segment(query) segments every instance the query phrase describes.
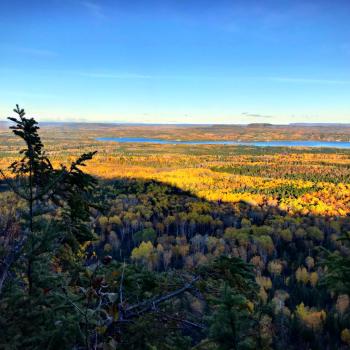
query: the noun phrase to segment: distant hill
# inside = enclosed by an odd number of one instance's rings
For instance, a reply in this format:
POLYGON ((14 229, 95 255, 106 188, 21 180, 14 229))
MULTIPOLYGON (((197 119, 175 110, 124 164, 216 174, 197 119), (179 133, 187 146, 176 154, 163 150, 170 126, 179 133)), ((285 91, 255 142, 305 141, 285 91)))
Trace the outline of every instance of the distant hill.
POLYGON ((330 127, 328 126, 335 127, 350 127, 350 123, 291 123, 288 125, 293 126, 309 127, 307 126, 316 127, 330 127))
POLYGON ((246 127, 270 127, 277 126, 269 123, 251 123, 246 125, 248 126, 246 127))

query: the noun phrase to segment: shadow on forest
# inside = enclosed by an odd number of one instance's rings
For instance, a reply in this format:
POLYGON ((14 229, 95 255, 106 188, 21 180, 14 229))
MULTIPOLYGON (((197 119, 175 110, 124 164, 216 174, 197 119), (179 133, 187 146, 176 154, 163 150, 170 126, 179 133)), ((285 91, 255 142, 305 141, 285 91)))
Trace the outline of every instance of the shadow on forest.
MULTIPOLYGON (((104 224, 96 223, 96 229, 100 236, 100 254, 106 254, 106 244, 110 244, 110 236, 117 237, 118 249, 111 249, 114 258, 122 260, 130 257, 143 241, 151 241, 156 256, 149 266, 155 270, 162 271, 170 268, 191 269, 218 255, 224 254, 241 257, 243 260, 254 264, 257 276, 270 279, 271 285, 265 289, 267 300, 277 303, 283 316, 284 309, 294 312, 297 306, 303 304, 316 310, 331 310, 334 305, 334 301, 324 286, 317 284, 322 275, 321 263, 324 253, 321 247, 329 250, 346 249, 337 239, 343 232, 350 231, 350 218, 307 215, 292 215, 273 206, 253 206, 247 202, 231 203, 220 201, 209 201, 177 187, 153 180, 131 179, 118 179, 102 181, 96 197, 100 205, 103 201, 107 208, 103 214, 107 219, 104 224)), ((304 347, 302 336, 290 330, 290 339, 295 339, 295 349, 304 347)), ((308 332, 306 327, 306 336, 318 342, 327 342, 329 338, 308 332)))
MULTIPOLYGON (((138 238, 136 244, 134 238, 136 233, 150 227, 156 232, 156 236, 149 239, 155 244, 162 240, 162 236, 177 237, 185 237, 187 242, 196 241, 194 244, 201 254, 209 253, 205 242, 200 242, 199 236, 211 236, 224 239, 232 253, 240 255, 244 260, 249 261, 256 255, 260 255, 266 264, 271 260, 281 259, 287 262, 283 268, 282 276, 291 274, 294 267, 304 265, 306 256, 310 256, 317 260, 320 246, 330 249, 335 249, 334 237, 340 235, 342 231, 350 230, 350 222, 349 217, 335 217, 304 215, 296 215, 292 216, 276 207, 270 206, 253 206, 246 202, 232 203, 217 201, 210 201, 198 197, 192 193, 171 185, 152 180, 130 179, 120 179, 102 181, 97 196, 99 204, 104 203, 107 208, 103 214, 106 218, 113 217, 116 222, 108 224, 97 226, 97 230, 108 238, 108 231, 114 231, 120 240, 123 257, 127 257, 133 248, 143 240, 138 238), (231 227, 237 231, 229 232, 231 227)), ((282 287, 283 281, 275 278, 275 282, 282 287)))
MULTIPOLYGON (((105 209, 100 212, 94 209, 91 214, 94 228, 100 240, 96 248, 100 256, 111 255, 114 259, 122 261, 128 259, 144 264, 153 270, 162 271, 173 268, 190 270, 221 254, 241 257, 243 260, 254 264, 257 276, 262 276, 271 280, 271 286, 265 290, 267 300, 273 300, 284 291, 286 298, 278 300, 282 306, 292 311, 302 303, 310 307, 328 310, 334 305, 334 301, 324 287, 313 285, 296 274, 300 266, 305 268, 306 273, 316 272, 319 278, 322 274, 318 264, 322 255, 321 247, 332 250, 341 248, 334 238, 339 236, 342 232, 350 230, 350 217, 333 217, 306 215, 291 215, 273 206, 253 206, 246 202, 232 203, 220 201, 209 201, 177 187, 153 180, 117 178, 113 180, 101 180, 95 192, 94 202, 105 209), (152 250, 146 258, 138 260, 130 258, 143 242, 151 242, 147 248, 152 250)), ((292 332, 289 337, 296 339, 295 348, 302 348, 302 337, 292 332)), ((5 192, 8 188, 4 182, 0 180, 0 191, 5 192)))

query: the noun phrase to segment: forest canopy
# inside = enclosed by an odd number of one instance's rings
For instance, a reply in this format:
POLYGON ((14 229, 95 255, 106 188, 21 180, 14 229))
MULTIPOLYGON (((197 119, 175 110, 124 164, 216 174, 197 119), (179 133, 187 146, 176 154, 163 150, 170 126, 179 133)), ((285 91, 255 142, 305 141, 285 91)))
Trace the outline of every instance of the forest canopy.
MULTIPOLYGON (((0 163, 1 167, 0 200, 0 348, 7 349, 315 349, 347 349, 350 345, 349 273, 350 197, 350 152, 345 150, 305 149, 260 149, 237 146, 144 145, 103 143, 95 140, 105 129, 92 130, 81 126, 45 126, 40 130, 37 122, 17 106, 11 119, 11 133, 0 133, 0 163)), ((121 127, 112 133, 139 133, 142 129, 121 127)), ((271 127, 255 124, 246 131, 271 127)), ((186 137, 194 136, 197 129, 188 129, 186 137)), ((222 133, 225 127, 217 127, 212 133, 222 133)))

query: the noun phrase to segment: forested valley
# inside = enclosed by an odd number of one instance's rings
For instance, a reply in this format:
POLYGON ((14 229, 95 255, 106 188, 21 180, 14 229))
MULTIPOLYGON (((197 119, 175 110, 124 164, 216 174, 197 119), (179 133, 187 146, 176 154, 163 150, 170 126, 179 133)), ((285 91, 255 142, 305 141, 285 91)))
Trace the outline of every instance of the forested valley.
MULTIPOLYGON (((27 117, 18 106, 10 125, 12 133, 3 125, 0 132, 0 349, 199 349, 240 349, 349 349, 350 342, 350 150, 305 148, 260 148, 243 146, 137 145, 95 141, 107 132, 104 126, 94 128, 82 125, 45 125, 40 130, 36 120, 27 117)), ((112 134, 137 136, 142 132, 154 135, 155 127, 114 127, 112 134)), ((268 128, 268 135, 276 133, 274 128, 259 125, 239 130, 246 139, 256 138, 261 129, 268 128)), ((318 135, 319 139, 331 137, 322 128, 294 129, 293 135, 318 135)), ((231 137, 228 127, 214 127, 209 131, 218 139, 231 137)), ((185 139, 195 139, 199 130, 188 128, 185 139)), ((174 130, 170 128, 160 131, 164 138, 174 130)), ((348 131, 332 130, 346 138, 348 131)))

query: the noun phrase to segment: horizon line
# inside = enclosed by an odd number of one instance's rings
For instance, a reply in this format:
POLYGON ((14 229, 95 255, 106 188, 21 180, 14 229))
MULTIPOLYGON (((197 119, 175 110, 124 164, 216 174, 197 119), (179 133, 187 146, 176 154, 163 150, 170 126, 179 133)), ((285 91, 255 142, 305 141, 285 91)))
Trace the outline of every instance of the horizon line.
MULTIPOLYGON (((116 125, 133 125, 156 126, 195 126, 247 126, 251 125, 264 126, 327 126, 331 125, 348 126, 350 127, 350 123, 344 122, 305 122, 277 123, 258 122, 244 123, 194 123, 172 122, 157 123, 147 122, 133 122, 115 121, 117 122, 109 121, 70 121, 66 120, 64 121, 60 121, 40 120, 39 124, 93 124, 116 125)), ((11 121, 4 119, 0 119, 0 123, 6 123, 11 124, 11 121)))

